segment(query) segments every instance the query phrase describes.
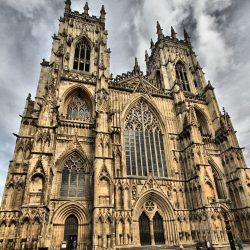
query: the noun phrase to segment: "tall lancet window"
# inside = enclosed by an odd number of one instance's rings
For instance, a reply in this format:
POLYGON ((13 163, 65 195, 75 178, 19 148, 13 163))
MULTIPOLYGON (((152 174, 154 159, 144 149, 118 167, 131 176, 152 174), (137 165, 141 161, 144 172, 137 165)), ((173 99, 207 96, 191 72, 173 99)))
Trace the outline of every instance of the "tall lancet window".
POLYGON ((76 44, 75 51, 74 60, 73 69, 81 71, 88 72, 90 71, 90 53, 91 51, 90 44, 84 39, 82 40, 76 44))
POLYGON ((91 117, 91 113, 89 108, 86 102, 81 95, 77 95, 73 97, 69 104, 67 111, 67 119, 74 120, 78 120, 82 121, 89 122, 91 117))
POLYGON ((184 65, 180 62, 178 62, 175 67, 176 73, 176 77, 177 81, 179 81, 180 82, 182 87, 184 91, 190 91, 190 87, 188 81, 186 69, 184 65))
POLYGON ((69 156, 64 165, 63 171, 62 171, 61 192, 60 191, 61 196, 68 197, 83 197, 84 195, 84 179, 85 173, 84 166, 84 162, 81 156, 76 152, 75 152, 69 156))
POLYGON ((143 101, 139 101, 129 112, 126 118, 125 125, 125 137, 126 159, 126 165, 127 175, 132 176, 147 176, 151 172, 154 176, 158 177, 162 177, 166 176, 166 163, 164 149, 163 135, 161 130, 160 125, 155 115, 151 111, 148 105, 143 101))

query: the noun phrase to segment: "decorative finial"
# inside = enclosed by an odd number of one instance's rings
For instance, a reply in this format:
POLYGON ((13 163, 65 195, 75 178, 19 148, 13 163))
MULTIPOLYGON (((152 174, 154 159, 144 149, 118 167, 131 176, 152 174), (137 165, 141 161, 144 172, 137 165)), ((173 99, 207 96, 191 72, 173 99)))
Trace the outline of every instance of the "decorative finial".
POLYGON ((105 20, 106 11, 105 10, 104 6, 103 4, 100 11, 101 17, 100 15, 101 19, 105 20))
POLYGON ((133 72, 136 74, 139 74, 140 72, 140 66, 139 66, 137 58, 135 56, 135 63, 133 72))
POLYGON ((171 27, 171 37, 174 39, 176 39, 176 34, 177 34, 172 26, 171 27))
POLYGON ((151 49, 155 48, 154 47, 154 43, 152 39, 151 40, 150 50, 151 49))
POLYGON ((149 58, 149 56, 147 50, 145 50, 145 61, 147 62, 149 58))
POLYGON ((87 15, 88 15, 89 7, 88 8, 88 3, 87 1, 84 7, 84 14, 87 15))
POLYGON ((185 28, 184 29, 184 40, 189 44, 191 44, 190 37, 185 28))
POLYGON ((70 13, 71 11, 71 0, 66 0, 65 3, 65 13, 70 13))
POLYGON ((30 101, 31 99, 31 94, 29 93, 26 99, 26 100, 30 101))
POLYGON ((227 113, 225 109, 225 107, 222 108, 224 115, 227 113))
POLYGON ((162 37, 163 33, 160 25, 158 21, 157 22, 157 30, 158 38, 162 37))

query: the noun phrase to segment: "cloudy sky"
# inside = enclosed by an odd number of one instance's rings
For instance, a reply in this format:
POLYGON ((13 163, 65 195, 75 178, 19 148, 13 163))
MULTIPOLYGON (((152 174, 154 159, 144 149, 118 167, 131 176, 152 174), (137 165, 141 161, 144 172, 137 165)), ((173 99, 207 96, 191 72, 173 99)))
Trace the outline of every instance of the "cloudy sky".
MULTIPOLYGON (((169 35, 171 24, 176 29, 179 39, 183 37, 182 27, 186 27, 191 36, 194 49, 198 55, 200 63, 206 74, 206 78, 210 80, 215 87, 220 107, 225 107, 231 116, 240 141, 240 145, 245 148, 244 152, 249 166, 250 162, 250 55, 250 0, 244 0, 114 0, 89 0, 90 14, 99 16, 100 7, 104 3, 107 13, 107 27, 109 34, 109 46, 112 52, 111 57, 111 71, 114 75, 125 72, 131 69, 134 61, 134 57, 137 56, 142 68, 145 69, 144 62, 144 51, 149 48, 150 38, 156 39, 156 20, 160 22, 165 35, 169 35)), ((9 162, 12 158, 16 138, 11 134, 18 132, 20 120, 19 114, 22 114, 26 96, 30 93, 34 96, 38 80, 42 58, 49 59, 52 41, 51 36, 57 32, 58 18, 63 15, 64 0, 0 0, 0 115, 0 198, 3 190, 9 162)), ((84 4, 83 0, 72 0, 72 9, 82 12, 84 4)))

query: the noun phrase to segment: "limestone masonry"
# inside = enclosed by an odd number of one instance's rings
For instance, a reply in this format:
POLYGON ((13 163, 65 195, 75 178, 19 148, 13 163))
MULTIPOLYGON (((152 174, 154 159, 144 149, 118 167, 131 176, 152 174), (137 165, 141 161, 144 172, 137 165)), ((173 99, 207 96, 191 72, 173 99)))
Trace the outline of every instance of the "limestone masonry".
POLYGON ((205 78, 194 51, 188 34, 184 29, 184 40, 178 39, 172 27, 170 36, 165 36, 157 22, 157 42, 151 41, 151 53, 145 52, 147 72, 143 75, 136 59, 132 71, 113 77, 110 73, 110 50, 107 46, 107 32, 105 28, 106 13, 103 5, 99 17, 89 15, 89 9, 86 3, 83 13, 71 10, 71 0, 66 0, 64 16, 60 18, 59 31, 54 35, 50 62, 42 60, 40 77, 35 98, 27 97, 12 161, 10 162, 0 214, 0 249, 36 249, 40 247, 51 249, 59 249, 63 245, 70 249, 119 249, 154 246, 169 247, 179 245, 194 245, 207 239, 216 247, 227 246, 238 236, 243 240, 250 240, 250 172, 246 164, 228 113, 219 109, 212 85, 205 78))

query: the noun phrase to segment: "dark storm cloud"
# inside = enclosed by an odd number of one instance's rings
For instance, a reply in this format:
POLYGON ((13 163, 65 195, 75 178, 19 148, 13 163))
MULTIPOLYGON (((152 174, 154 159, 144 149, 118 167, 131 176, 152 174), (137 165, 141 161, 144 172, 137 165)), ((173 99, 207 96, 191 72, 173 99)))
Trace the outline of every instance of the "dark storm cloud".
MULTIPOLYGON (((91 0, 89 4, 91 14, 98 16, 102 4, 104 4, 107 12, 106 26, 109 33, 109 46, 111 50, 111 71, 115 74, 126 72, 132 69, 134 62, 134 56, 138 57, 141 66, 145 71, 144 57, 145 49, 149 49, 151 37, 156 41, 156 20, 160 22, 165 35, 170 35, 170 26, 174 26, 180 38, 183 38, 183 26, 187 29, 191 36, 194 49, 198 54, 200 63, 204 69, 207 79, 211 79, 215 87, 220 106, 225 106, 232 118, 241 146, 246 147, 245 152, 248 162, 250 162, 249 148, 250 150, 250 131, 249 127, 250 121, 249 81, 250 77, 250 57, 249 53, 250 35, 250 24, 249 20, 250 4, 248 0, 235 1, 231 0, 135 0, 105 0, 101 1, 91 0)), ((0 138, 1 142, 0 155, 0 189, 2 190, 5 180, 9 160, 11 160, 16 138, 11 133, 18 133, 20 118, 17 114, 22 114, 26 96, 30 91, 34 97, 39 76, 40 66, 39 64, 43 58, 49 59, 52 41, 51 36, 58 31, 58 18, 63 15, 64 0, 1 0, 0 15, 0 112, 2 116, 0 120, 0 138)), ((82 12, 84 4, 83 0, 72 0, 72 8, 82 12)))

